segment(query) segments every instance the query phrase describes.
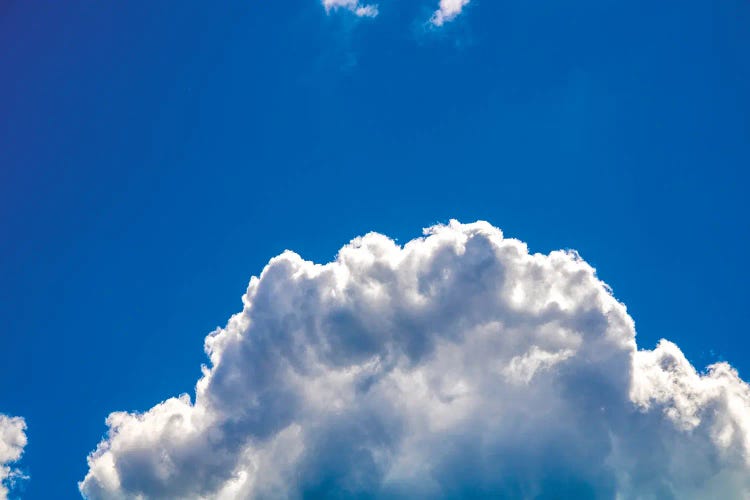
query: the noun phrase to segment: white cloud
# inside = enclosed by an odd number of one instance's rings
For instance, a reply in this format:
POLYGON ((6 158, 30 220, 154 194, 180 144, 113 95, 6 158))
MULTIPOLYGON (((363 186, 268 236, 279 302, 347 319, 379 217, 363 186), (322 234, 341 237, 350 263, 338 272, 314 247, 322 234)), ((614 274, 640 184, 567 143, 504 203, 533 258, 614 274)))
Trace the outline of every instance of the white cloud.
POLYGON ((13 463, 20 459, 27 441, 25 432, 26 426, 24 419, 19 417, 10 417, 0 413, 0 500, 8 498, 9 488, 15 480, 23 477, 18 470, 11 467, 13 463))
POLYGON ((167 400, 144 413, 111 413, 108 436, 88 458, 89 470, 79 489, 90 499, 147 498, 281 498, 353 496, 433 498, 482 496, 528 498, 548 493, 570 498, 743 498, 750 494, 750 388, 724 362, 714 365, 704 374, 697 373, 674 344, 664 341, 652 351, 637 351, 633 321, 590 266, 572 251, 530 255, 524 242, 506 238, 488 223, 451 224, 428 229, 425 236, 401 247, 383 235, 371 233, 342 248, 334 262, 318 266, 289 251, 271 260, 259 277, 250 279, 242 311, 205 339, 211 363, 197 384, 195 402, 185 395, 167 400))
POLYGON ((450 22, 461 13, 463 8, 468 4, 470 0, 440 0, 439 7, 433 14, 430 20, 431 23, 436 26, 443 26, 446 22, 450 22))
POLYGON ((323 5, 328 13, 332 10, 342 9, 349 10, 359 17, 376 17, 378 14, 378 6, 375 4, 364 4, 357 0, 322 0, 323 5))

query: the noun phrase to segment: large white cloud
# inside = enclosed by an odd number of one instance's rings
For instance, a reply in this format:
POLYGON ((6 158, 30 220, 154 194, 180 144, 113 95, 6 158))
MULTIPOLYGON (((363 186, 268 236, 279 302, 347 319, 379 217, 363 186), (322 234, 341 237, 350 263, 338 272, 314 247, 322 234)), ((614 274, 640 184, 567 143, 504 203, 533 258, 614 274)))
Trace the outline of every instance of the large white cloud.
POLYGON ((318 266, 289 251, 271 260, 259 277, 253 277, 243 298, 244 308, 204 342, 211 361, 197 384, 195 402, 185 395, 167 400, 144 413, 113 413, 108 417, 109 435, 88 458, 89 472, 79 486, 88 499, 158 498, 443 497, 471 496, 605 498, 742 498, 750 495, 750 389, 730 366, 721 362, 698 374, 674 344, 664 341, 651 351, 637 351, 633 321, 588 264, 572 251, 530 255, 526 245, 484 222, 464 225, 454 222, 428 229, 424 237, 400 246, 381 234, 370 233, 342 248, 334 262, 318 266))
POLYGON ((359 17, 376 17, 378 14, 378 6, 375 4, 364 4, 357 0, 322 0, 323 5, 327 11, 342 9, 350 11, 359 17))
POLYGON ((442 26, 447 22, 451 21, 457 17, 462 11, 464 7, 468 4, 470 0, 440 0, 439 7, 433 14, 430 20, 431 23, 436 26, 442 26))
POLYGON ((11 467, 12 464, 20 459, 27 442, 27 438, 25 433, 26 427, 24 419, 19 417, 10 417, 0 413, 0 500, 6 499, 9 492, 9 488, 15 480, 23 477, 18 470, 11 467))

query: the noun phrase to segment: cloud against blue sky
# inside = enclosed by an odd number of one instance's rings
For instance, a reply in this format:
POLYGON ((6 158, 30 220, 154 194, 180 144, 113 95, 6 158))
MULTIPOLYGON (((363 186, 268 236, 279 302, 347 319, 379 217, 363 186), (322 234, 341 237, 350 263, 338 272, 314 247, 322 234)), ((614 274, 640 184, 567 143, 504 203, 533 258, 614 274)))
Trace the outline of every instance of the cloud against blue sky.
POLYGON ((197 384, 194 401, 187 395, 171 398, 143 413, 113 412, 108 418, 109 433, 88 458, 89 470, 79 487, 89 499, 142 498, 263 498, 338 497, 437 498, 482 496, 532 498, 547 495, 572 498, 738 498, 750 495, 750 389, 727 363, 715 363, 704 373, 697 372, 676 345, 665 340, 652 350, 637 349, 633 320, 588 263, 571 250, 532 255, 523 242, 509 238, 487 223, 461 224, 455 221, 427 229, 424 236, 401 246, 382 234, 370 233, 342 247, 334 261, 320 266, 288 251, 272 259, 258 277, 252 277, 243 299, 244 309, 204 340, 210 362, 197 384))
POLYGON ((27 438, 25 432, 26 428, 26 424, 23 418, 17 417, 10 417, 0 413, 0 500, 5 500, 8 496, 9 490, 15 481, 23 477, 19 470, 13 466, 20 459, 27 442, 27 438))
POLYGON ((464 6, 468 4, 470 0, 440 0, 439 7, 434 13, 430 21, 430 22, 436 26, 440 26, 452 20, 460 14, 464 6))
POLYGON ((378 14, 378 6, 374 4, 366 4, 362 3, 357 0, 321 0, 327 12, 328 11, 342 9, 350 11, 359 17, 376 17, 378 14))
POLYGON ((527 496, 557 490, 575 496, 730 497, 746 494, 748 395, 750 364, 747 249, 750 245, 750 29, 750 1, 705 2, 421 0, 319 0, 212 2, 149 2, 1 2, 0 12, 0 289, 0 407, 7 436, 0 482, 10 498, 53 500, 80 497, 79 483, 90 498, 291 497, 335 492, 340 496, 527 496), (423 227, 451 220, 488 220, 544 256, 509 253, 515 244, 489 227, 448 226, 405 246, 423 227), (352 237, 373 231, 388 236, 369 236, 337 253, 352 237), (549 252, 561 248, 577 249, 596 275, 573 254, 549 252), (256 274, 244 307, 239 298, 256 274))
MULTIPOLYGON (((322 0, 323 5, 328 12, 341 9, 350 11, 359 17, 376 17, 379 12, 379 6, 376 4, 371 4, 363 3, 358 0, 322 0)), ((433 25, 439 27, 456 18, 471 0, 439 0, 439 4, 429 21, 433 25)))

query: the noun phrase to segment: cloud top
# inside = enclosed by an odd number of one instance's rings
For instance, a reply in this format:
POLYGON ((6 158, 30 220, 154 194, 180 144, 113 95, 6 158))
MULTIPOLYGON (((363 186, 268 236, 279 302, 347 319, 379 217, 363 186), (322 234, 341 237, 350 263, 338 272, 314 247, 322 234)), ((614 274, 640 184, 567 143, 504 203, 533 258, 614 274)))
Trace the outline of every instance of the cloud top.
POLYGON ((88 457, 89 471, 78 487, 87 498, 264 498, 339 497, 436 498, 486 496, 529 498, 551 494, 577 498, 610 497, 706 498, 739 498, 750 494, 750 389, 730 366, 721 362, 698 374, 674 344, 663 340, 654 350, 637 350, 633 321, 592 268, 574 252, 529 253, 526 245, 484 222, 462 224, 455 221, 427 229, 424 236, 401 246, 382 234, 370 233, 341 248, 334 262, 318 265, 288 251, 272 259, 258 277, 253 277, 243 298, 244 309, 205 339, 209 362, 196 386, 194 402, 188 395, 171 398, 142 413, 114 412, 108 418, 109 434, 88 457))
POLYGON ((8 497, 9 489, 13 484, 15 480, 22 477, 19 471, 11 466, 22 457, 23 450, 27 443, 27 438, 25 432, 26 428, 26 424, 23 418, 17 417, 10 417, 0 413, 0 499, 4 500, 8 497))

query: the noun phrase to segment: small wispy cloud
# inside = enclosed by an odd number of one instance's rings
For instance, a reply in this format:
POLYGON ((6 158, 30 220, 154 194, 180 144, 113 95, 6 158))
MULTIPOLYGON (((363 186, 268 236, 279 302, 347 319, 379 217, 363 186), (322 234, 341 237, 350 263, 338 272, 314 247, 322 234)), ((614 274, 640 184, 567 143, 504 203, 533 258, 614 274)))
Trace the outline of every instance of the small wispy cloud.
POLYGON ((323 5, 328 13, 333 10, 344 9, 350 11, 359 17, 376 17, 379 13, 377 4, 364 4, 357 0, 322 0, 323 5))
MULTIPOLYGON (((359 17, 366 17, 375 18, 379 13, 379 8, 377 4, 369 4, 363 3, 359 0, 321 0, 326 12, 341 10, 349 11, 359 17)), ((432 15, 429 20, 429 24, 435 27, 441 27, 445 24, 455 19, 462 11, 465 6, 469 4, 470 0, 440 0, 438 8, 432 15)))
POLYGON ((438 27, 443 26, 446 22, 450 22, 454 19, 461 13, 463 8, 471 1, 469 0, 440 0, 439 8, 435 11, 430 19, 431 24, 438 27))

